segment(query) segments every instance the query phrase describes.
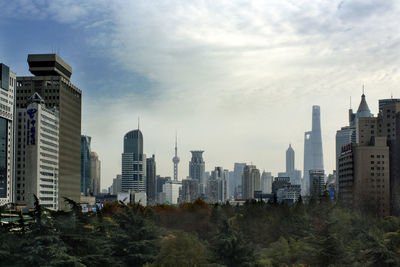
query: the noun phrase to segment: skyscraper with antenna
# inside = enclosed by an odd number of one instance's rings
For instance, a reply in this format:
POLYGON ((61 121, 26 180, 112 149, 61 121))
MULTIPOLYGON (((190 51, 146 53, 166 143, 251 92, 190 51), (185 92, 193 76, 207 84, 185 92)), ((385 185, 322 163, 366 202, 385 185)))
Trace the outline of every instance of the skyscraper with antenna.
POLYGON ((178 181, 178 165, 180 161, 180 159, 177 154, 177 134, 175 137, 175 155, 172 160, 174 165, 174 181, 178 181))

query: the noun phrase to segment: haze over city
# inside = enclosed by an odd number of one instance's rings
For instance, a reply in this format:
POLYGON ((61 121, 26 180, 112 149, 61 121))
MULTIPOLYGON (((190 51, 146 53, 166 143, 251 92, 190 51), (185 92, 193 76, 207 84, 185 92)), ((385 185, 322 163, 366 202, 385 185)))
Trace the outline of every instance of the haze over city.
POLYGON ((57 52, 73 69, 71 81, 82 90, 82 134, 92 136, 92 149, 98 153, 102 163, 102 187, 106 188, 121 171, 121 157, 124 133, 137 128, 137 120, 140 116, 140 128, 144 136, 144 152, 149 156, 156 154, 158 175, 173 176, 174 132, 178 132, 179 178, 184 179, 188 174, 189 150, 203 149, 207 171, 219 166, 232 170, 234 162, 252 162, 260 169, 276 173, 285 169, 285 152, 290 142, 296 153, 296 169, 303 169, 304 132, 311 129, 312 104, 321 106, 321 122, 325 172, 329 174, 335 167, 335 132, 348 122, 348 110, 351 96, 353 109, 358 107, 363 84, 370 111, 376 115, 379 98, 399 97, 400 34, 398 28, 398 14, 400 6, 396 1, 355 1, 221 1, 144 1, 87 1, 83 3, 74 1, 0 1, 1 29, 0 50, 0 57, 20 76, 29 75, 26 59, 28 54, 57 52))

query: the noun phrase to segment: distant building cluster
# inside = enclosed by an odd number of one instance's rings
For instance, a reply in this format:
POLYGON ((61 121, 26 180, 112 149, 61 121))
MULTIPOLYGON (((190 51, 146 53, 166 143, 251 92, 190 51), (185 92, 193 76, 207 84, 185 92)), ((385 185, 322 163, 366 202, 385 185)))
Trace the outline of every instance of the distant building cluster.
POLYGON ((5 64, 0 63, 0 205, 10 204, 21 209, 33 209, 36 196, 42 206, 54 210, 68 209, 63 199, 68 198, 85 205, 85 210, 95 209, 100 202, 117 201, 124 204, 134 201, 146 205, 166 204, 173 205, 194 201, 199 198, 212 203, 241 203, 251 200, 271 201, 292 204, 301 198, 305 201, 329 199, 350 208, 372 212, 378 216, 400 215, 400 99, 379 99, 379 109, 376 117, 371 113, 363 91, 357 113, 350 108, 348 125, 343 126, 336 133, 335 170, 330 174, 325 173, 321 127, 321 106, 312 106, 311 130, 304 133, 304 163, 302 171, 296 169, 294 149, 290 143, 286 151, 286 169, 274 177, 271 172, 261 171, 256 165, 237 161, 231 170, 220 166, 207 170, 203 150, 192 150, 188 174, 184 177, 179 171, 178 141, 176 136, 172 166, 172 177, 157 175, 156 155, 147 156, 144 152, 144 136, 139 127, 126 133, 122 138, 121 168, 106 192, 101 191, 101 163, 99 155, 92 149, 92 137, 81 134, 82 91, 71 83, 72 68, 56 54, 30 54, 27 59, 29 70, 33 76, 18 76, 5 64))

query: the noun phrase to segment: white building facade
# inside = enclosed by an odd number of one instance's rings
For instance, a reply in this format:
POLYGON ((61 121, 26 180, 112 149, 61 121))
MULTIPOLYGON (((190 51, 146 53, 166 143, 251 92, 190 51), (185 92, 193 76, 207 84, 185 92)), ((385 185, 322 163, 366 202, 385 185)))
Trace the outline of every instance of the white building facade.
POLYGON ((14 134, 14 104, 15 98, 16 74, 10 71, 10 68, 4 64, 0 64, 0 206, 14 201, 14 134))
POLYGON ((59 210, 58 180, 59 176, 59 112, 55 109, 49 109, 45 107, 44 100, 36 93, 28 99, 28 105, 26 109, 17 109, 17 147, 18 153, 17 157, 16 180, 16 202, 29 208, 34 208, 34 194, 39 200, 39 202, 43 207, 54 210, 59 210))

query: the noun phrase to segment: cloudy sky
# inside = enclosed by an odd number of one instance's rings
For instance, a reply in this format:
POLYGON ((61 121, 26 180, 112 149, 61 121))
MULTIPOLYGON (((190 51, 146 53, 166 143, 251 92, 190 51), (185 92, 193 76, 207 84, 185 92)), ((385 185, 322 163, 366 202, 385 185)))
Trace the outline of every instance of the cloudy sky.
POLYGON ((172 162, 175 130, 179 137, 180 179, 187 177, 191 150, 205 150, 206 169, 211 171, 216 165, 232 170, 234 162, 253 163, 262 170, 276 172, 284 170, 286 150, 290 142, 296 151, 296 168, 303 169, 303 133, 311 129, 312 105, 320 105, 325 168, 329 174, 334 167, 334 141, 336 130, 347 124, 347 110, 352 96, 354 109, 358 107, 363 83, 371 111, 376 114, 378 98, 400 97, 400 3, 396 1, 349 0, 233 1, 200 0, 128 1, 87 0, 83 1, 57 0, 0 0, 0 61, 10 66, 17 75, 29 75, 26 59, 28 53, 47 53, 58 52, 73 68, 72 82, 83 90, 82 123, 82 134, 92 136, 92 149, 98 153, 102 162, 102 188, 109 187, 114 176, 121 172, 122 137, 125 133, 136 128, 139 115, 147 154, 156 154, 158 175, 173 176, 172 162))

